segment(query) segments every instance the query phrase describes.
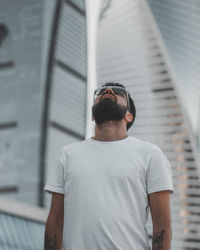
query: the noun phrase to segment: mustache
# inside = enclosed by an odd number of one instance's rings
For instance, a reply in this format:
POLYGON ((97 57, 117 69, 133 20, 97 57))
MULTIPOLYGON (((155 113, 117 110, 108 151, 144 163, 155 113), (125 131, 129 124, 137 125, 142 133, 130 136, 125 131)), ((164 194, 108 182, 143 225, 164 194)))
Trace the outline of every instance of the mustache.
POLYGON ((105 94, 106 95, 110 95, 114 97, 112 98, 116 99, 114 100, 117 101, 116 97, 111 93, 106 93, 102 95, 99 101, 102 101, 100 100, 104 99, 105 94))

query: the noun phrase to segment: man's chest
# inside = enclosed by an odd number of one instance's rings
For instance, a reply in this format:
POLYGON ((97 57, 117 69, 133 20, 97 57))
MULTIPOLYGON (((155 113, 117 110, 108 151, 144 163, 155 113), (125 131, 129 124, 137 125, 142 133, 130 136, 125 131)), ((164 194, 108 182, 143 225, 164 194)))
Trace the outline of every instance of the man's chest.
POLYGON ((65 170, 65 177, 66 181, 74 182, 78 184, 78 183, 82 183, 86 184, 98 182, 101 180, 109 182, 117 181, 122 183, 127 180, 132 183, 143 182, 145 177, 145 170, 144 166, 145 162, 138 154, 132 155, 128 154, 120 154, 120 152, 116 153, 116 152, 109 151, 107 152, 93 152, 93 154, 87 153, 71 157, 69 160, 67 168, 65 170))

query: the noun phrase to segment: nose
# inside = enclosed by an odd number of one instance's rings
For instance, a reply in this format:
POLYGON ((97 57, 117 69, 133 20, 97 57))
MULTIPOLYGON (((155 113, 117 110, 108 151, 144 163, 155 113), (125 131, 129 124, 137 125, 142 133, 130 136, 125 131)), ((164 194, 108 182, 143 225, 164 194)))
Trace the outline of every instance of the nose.
POLYGON ((106 88, 102 94, 102 95, 100 99, 101 101, 102 99, 103 98, 105 94, 112 94, 115 99, 116 99, 116 97, 114 91, 113 92, 112 88, 108 88, 110 87, 106 88))
POLYGON ((110 94, 114 95, 114 93, 112 89, 110 88, 106 88, 106 91, 105 89, 104 94, 107 93, 112 93, 110 94))

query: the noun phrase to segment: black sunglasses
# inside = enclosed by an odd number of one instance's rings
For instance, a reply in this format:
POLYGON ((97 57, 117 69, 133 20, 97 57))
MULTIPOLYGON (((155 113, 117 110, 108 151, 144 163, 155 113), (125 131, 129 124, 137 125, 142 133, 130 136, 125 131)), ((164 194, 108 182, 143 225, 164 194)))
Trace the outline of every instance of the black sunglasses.
POLYGON ((128 91, 124 88, 119 86, 106 86, 99 88, 95 90, 94 91, 94 102, 96 98, 96 97, 103 94, 107 88, 108 88, 112 89, 115 94, 118 95, 126 95, 127 100, 128 110, 130 110, 129 99, 128 95, 128 91))

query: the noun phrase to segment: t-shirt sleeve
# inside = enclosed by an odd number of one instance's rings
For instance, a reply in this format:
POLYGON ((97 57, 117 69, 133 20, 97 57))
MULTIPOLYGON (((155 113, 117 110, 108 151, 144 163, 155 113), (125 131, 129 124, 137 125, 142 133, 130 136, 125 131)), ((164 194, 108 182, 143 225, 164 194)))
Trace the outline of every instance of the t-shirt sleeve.
POLYGON ((146 177, 147 189, 147 193, 149 194, 155 192, 166 190, 170 190, 170 194, 174 193, 173 181, 172 174, 172 168, 170 162, 169 162, 164 154, 159 147, 155 145, 152 152, 149 160, 148 161, 146 177))
POLYGON ((65 152, 63 147, 60 151, 59 156, 57 159, 56 163, 52 169, 50 169, 50 171, 48 175, 46 184, 43 190, 49 193, 52 194, 52 192, 55 192, 64 194, 64 166, 66 161, 66 157, 65 152))

